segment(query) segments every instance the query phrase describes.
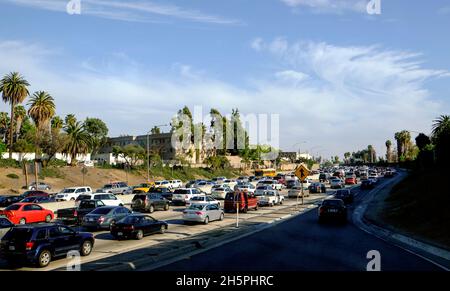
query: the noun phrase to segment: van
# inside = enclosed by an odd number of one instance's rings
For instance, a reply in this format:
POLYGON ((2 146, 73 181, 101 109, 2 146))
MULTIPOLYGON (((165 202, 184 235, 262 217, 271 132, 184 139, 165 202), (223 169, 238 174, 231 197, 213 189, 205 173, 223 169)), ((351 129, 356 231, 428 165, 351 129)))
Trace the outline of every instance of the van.
POLYGON ((258 210, 258 200, 256 196, 254 194, 247 192, 243 191, 245 192, 231 192, 226 194, 224 206, 224 211, 227 212, 236 212, 236 211, 238 207, 239 211, 245 213, 250 209, 258 210))

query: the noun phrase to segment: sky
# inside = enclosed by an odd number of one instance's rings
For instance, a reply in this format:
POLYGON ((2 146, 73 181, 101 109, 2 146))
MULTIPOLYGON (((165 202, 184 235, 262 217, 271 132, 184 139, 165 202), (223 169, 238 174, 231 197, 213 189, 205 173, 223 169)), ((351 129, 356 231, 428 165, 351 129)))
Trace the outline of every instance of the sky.
MULTIPOLYGON (((379 155, 384 155, 386 139, 394 140, 394 133, 403 129, 410 130, 414 136, 419 132, 430 133, 433 118, 450 112, 449 82, 450 78, 450 41, 448 34, 450 23, 450 2, 445 0, 416 1, 398 0, 381 0, 381 14, 369 14, 366 8, 369 0, 131 0, 81 0, 81 14, 69 14, 66 7, 70 0, 0 0, 0 76, 17 70, 31 83, 30 92, 45 90, 53 96, 60 116, 75 112, 79 120, 96 116, 107 123, 111 136, 144 134, 154 126, 168 123, 177 110, 186 105, 192 108, 200 106, 205 116, 211 108, 217 108, 224 116, 237 107, 244 118, 259 115, 279 116, 279 140, 269 138, 268 142, 286 151, 299 151, 329 157, 359 150, 373 144, 379 155)), ((251 136, 253 142, 266 142, 261 136, 251 136)), ((2 104, 0 111, 9 111, 8 105, 2 104)))

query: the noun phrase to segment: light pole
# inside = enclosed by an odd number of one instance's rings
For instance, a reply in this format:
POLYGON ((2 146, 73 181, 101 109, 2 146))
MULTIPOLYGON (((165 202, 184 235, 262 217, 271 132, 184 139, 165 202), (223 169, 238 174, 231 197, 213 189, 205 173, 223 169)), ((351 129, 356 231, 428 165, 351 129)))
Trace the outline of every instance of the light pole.
MULTIPOLYGON (((294 148, 298 145, 305 144, 308 142, 306 141, 303 141, 296 143, 293 145, 292 144, 292 148, 294 148)), ((301 154, 301 149, 299 146, 298 150, 299 158, 301 154)))
POLYGON ((147 152, 146 150, 147 156, 147 182, 151 181, 150 180, 150 158, 149 160, 150 150, 149 139, 150 133, 151 133, 153 128, 158 127, 156 128, 168 126, 170 125, 164 124, 162 125, 158 125, 154 126, 151 130, 147 132, 147 152))

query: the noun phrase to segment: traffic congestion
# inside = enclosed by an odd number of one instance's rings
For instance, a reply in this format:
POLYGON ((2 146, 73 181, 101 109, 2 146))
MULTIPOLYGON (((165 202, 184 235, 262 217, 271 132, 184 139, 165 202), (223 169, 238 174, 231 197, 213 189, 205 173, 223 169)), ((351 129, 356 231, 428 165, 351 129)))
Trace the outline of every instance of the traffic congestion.
POLYGON ((56 193, 49 193, 50 185, 45 185, 44 189, 31 189, 20 195, 0 196, 0 229, 1 241, 0 256, 11 266, 47 267, 56 259, 66 257, 69 252, 78 251, 82 257, 89 256, 95 248, 96 242, 107 237, 108 240, 141 240, 146 236, 158 234, 163 235, 173 227, 189 227, 221 222, 233 223, 236 215, 250 213, 256 214, 264 209, 295 205, 304 199, 318 199, 318 223, 333 222, 345 223, 347 219, 347 209, 354 201, 353 187, 359 186, 363 189, 372 189, 379 183, 380 179, 392 177, 396 174, 395 169, 385 168, 365 167, 340 167, 322 168, 312 172, 302 183, 294 173, 277 173, 274 169, 257 170, 254 176, 242 176, 233 178, 217 177, 210 180, 196 180, 183 182, 179 180, 149 181, 131 187, 123 182, 109 183, 94 191, 88 186, 67 187, 56 193), (96 239, 98 233, 103 235, 100 239, 96 239), (68 204, 73 204, 73 207, 64 208, 68 204))

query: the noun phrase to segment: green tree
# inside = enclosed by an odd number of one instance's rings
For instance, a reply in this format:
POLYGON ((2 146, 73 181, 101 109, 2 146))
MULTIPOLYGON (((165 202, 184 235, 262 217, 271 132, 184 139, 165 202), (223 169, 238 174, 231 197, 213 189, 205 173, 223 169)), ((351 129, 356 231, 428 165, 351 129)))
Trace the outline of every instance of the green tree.
MULTIPOLYGON (((29 94, 28 87, 30 85, 26 79, 17 72, 12 72, 4 76, 2 80, 0 80, 0 92, 2 93, 2 97, 3 101, 11 105, 11 120, 15 121, 14 110, 17 104, 21 104, 29 94)), ((14 125, 12 122, 10 127, 9 142, 9 158, 12 158, 13 137, 14 129, 14 125)))
POLYGON ((48 93, 44 91, 39 91, 34 93, 32 97, 29 101, 28 104, 30 107, 28 111, 28 114, 33 120, 36 125, 38 131, 48 130, 48 124, 51 119, 55 114, 55 105, 53 97, 48 93))
POLYGON ((392 146, 392 142, 389 140, 387 140, 385 144, 386 146, 386 159, 388 163, 392 162, 392 149, 391 151, 392 146))
POLYGON ((136 166, 139 162, 144 160, 146 156, 146 152, 144 148, 139 145, 134 144, 130 144, 123 147, 118 146, 114 146, 113 149, 113 156, 117 158, 121 156, 125 159, 126 163, 132 168, 136 166))
POLYGON ((84 122, 84 127, 86 131, 89 135, 92 143, 92 151, 95 153, 107 142, 108 128, 104 122, 100 119, 96 118, 87 118, 84 122))
POLYGON ((51 120, 51 126, 52 132, 59 133, 64 126, 64 122, 60 116, 54 116, 51 120))
POLYGON ((22 123, 25 118, 26 118, 27 114, 26 109, 21 105, 17 105, 14 109, 15 122, 15 126, 16 132, 15 130, 16 138, 20 135, 22 123))
POLYGON ((74 114, 68 114, 65 118, 65 126, 72 125, 74 125, 77 121, 77 119, 74 114))
POLYGON ((395 137, 397 144, 397 156, 399 160, 406 160, 406 156, 408 151, 408 148, 411 144, 411 136, 409 131, 404 130, 399 132, 395 133, 395 137))
POLYGON ((154 126, 151 130, 151 134, 155 135, 156 134, 160 134, 161 132, 160 128, 156 126, 154 126))
POLYGON ((63 153, 67 154, 70 157, 72 166, 76 165, 76 158, 78 154, 85 154, 89 152, 91 148, 91 140, 89 135, 83 125, 79 121, 74 123, 69 123, 64 127, 64 131, 65 131, 67 135, 67 139, 63 148, 63 153))
POLYGON ((0 132, 2 139, 3 142, 7 141, 6 140, 6 135, 9 127, 10 121, 10 119, 7 112, 0 112, 0 132))
POLYGON ((433 121, 432 140, 435 146, 436 155, 436 159, 439 165, 446 167, 450 162, 450 150, 449 152, 450 144, 450 116, 446 115, 442 115, 433 121))
POLYGON ((424 150, 424 149, 427 145, 431 144, 431 140, 428 136, 423 133, 420 133, 415 139, 417 147, 418 147, 420 151, 424 150))

